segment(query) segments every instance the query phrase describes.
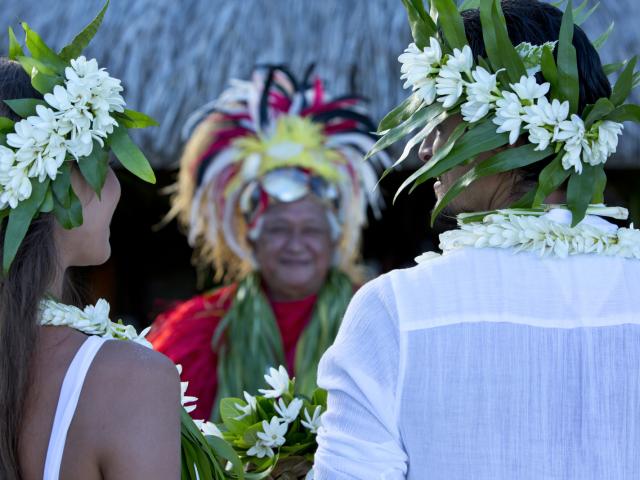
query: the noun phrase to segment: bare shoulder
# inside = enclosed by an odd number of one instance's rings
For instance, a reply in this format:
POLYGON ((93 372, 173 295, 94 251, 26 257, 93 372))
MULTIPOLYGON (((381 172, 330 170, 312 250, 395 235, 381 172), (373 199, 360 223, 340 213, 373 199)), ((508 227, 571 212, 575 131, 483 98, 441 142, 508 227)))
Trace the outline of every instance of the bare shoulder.
POLYGON ((137 385, 141 387, 150 386, 154 384, 173 386, 179 388, 179 377, 175 364, 163 354, 133 342, 116 340, 106 342, 102 347, 95 369, 96 376, 103 377, 107 382, 114 381, 121 385, 137 385))
POLYGON ((170 478, 179 471, 180 409, 180 382, 176 367, 165 355, 129 341, 108 341, 101 348, 83 390, 83 405, 87 408, 81 418, 86 422, 82 431, 101 432, 94 444, 101 470, 106 473, 105 478, 170 478), (141 448, 141 445, 155 445, 154 449, 141 448))

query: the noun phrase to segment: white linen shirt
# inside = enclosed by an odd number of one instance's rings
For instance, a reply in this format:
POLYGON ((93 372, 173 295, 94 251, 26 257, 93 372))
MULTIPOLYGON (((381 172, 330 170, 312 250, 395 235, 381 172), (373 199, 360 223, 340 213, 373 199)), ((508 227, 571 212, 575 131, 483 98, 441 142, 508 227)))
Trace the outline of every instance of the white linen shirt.
POLYGON ((334 345, 325 353, 319 368, 319 386, 328 390, 328 410, 323 416, 315 462, 315 480, 372 479, 449 480, 640 479, 640 261, 592 255, 580 255, 567 258, 541 258, 536 254, 509 250, 464 248, 409 269, 394 271, 366 284, 353 298, 334 345))

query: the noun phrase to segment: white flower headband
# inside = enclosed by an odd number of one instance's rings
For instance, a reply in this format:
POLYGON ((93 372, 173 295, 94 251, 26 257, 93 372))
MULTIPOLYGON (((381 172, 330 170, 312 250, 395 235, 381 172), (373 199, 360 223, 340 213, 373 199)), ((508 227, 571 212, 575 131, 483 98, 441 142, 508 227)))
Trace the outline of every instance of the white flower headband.
MULTIPOLYGON (((479 8, 487 58, 475 62, 466 37, 462 18, 453 0, 432 0, 430 15, 420 1, 403 1, 408 12, 414 40, 399 58, 404 88, 412 88, 413 94, 381 121, 378 132, 381 136, 369 155, 389 146, 416 129, 421 128, 408 142, 395 167, 446 118, 460 112, 463 120, 455 129, 444 146, 423 166, 411 175, 401 186, 395 196, 413 183, 413 188, 460 165, 466 164, 482 153, 516 143, 523 133, 528 133, 528 144, 504 150, 477 164, 457 181, 436 205, 432 214, 432 222, 450 201, 471 183, 479 178, 524 167, 552 156, 552 161, 541 171, 537 187, 516 203, 516 207, 537 207, 568 179, 567 200, 575 225, 582 220, 590 203, 602 203, 606 177, 603 167, 610 155, 615 153, 624 121, 640 122, 640 106, 624 103, 630 92, 640 81, 634 70, 636 59, 617 66, 604 66, 607 74, 625 67, 614 86, 611 98, 602 98, 578 112, 579 88, 575 49, 572 44, 575 14, 583 22, 588 15, 582 14, 587 2, 574 10, 570 0, 563 16, 559 40, 536 46, 526 43, 514 46, 509 39, 500 0, 467 0, 459 9, 479 8), (539 71, 546 81, 539 84, 535 75, 539 71)), ((610 28, 593 45, 602 45, 610 32, 610 28)))
POLYGON ((63 227, 69 229, 82 225, 82 207, 71 185, 71 166, 74 161, 80 172, 99 196, 107 175, 109 150, 113 151, 122 165, 143 180, 154 184, 155 177, 149 163, 127 133, 127 128, 142 128, 158 124, 153 119, 139 112, 125 109, 120 82, 98 66, 96 59, 88 60, 80 54, 98 30, 109 3, 108 0, 97 17, 67 46, 57 53, 47 46, 37 33, 24 22, 25 42, 31 56, 26 56, 13 31, 9 27, 9 58, 19 62, 31 78, 32 87, 43 95, 43 99, 15 99, 4 101, 22 120, 15 123, 10 118, 0 117, 0 219, 8 216, 3 253, 3 271, 7 272, 32 221, 38 214, 52 212, 63 227))

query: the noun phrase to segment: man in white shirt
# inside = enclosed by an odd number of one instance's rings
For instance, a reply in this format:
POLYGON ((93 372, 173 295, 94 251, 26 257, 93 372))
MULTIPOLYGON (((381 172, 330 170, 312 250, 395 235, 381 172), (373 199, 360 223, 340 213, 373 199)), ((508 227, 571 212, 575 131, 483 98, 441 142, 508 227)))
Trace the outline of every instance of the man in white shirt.
POLYGON ((640 121, 640 107, 622 105, 631 87, 618 80, 612 91, 595 50, 579 27, 573 28, 571 16, 535 0, 482 1, 480 10, 465 11, 459 24, 448 1, 435 1, 441 22, 441 34, 412 1, 407 3, 416 41, 401 57, 403 77, 423 106, 383 122, 383 131, 412 120, 424 131, 438 125, 424 141, 419 154, 426 164, 412 179, 420 182, 437 176, 435 217, 443 210, 458 214, 459 229, 441 235, 442 256, 424 255, 416 267, 387 274, 365 285, 352 300, 334 345, 326 352, 319 367, 319 385, 329 391, 328 411, 323 415, 314 467, 316 480, 431 479, 640 479, 640 324, 636 288, 640 280, 640 230, 618 227, 601 217, 624 218, 626 210, 601 206, 604 178, 603 164, 615 148, 624 120, 640 121), (501 43, 506 30, 515 49, 501 43), (463 25, 467 38, 460 38, 459 25, 463 25), (506 209, 516 201, 518 209, 506 209))

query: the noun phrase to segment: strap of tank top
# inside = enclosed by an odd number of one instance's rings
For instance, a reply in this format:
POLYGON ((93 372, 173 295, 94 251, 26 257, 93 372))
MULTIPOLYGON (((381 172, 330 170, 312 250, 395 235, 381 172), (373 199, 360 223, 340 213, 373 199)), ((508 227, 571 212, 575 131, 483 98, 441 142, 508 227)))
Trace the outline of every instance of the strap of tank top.
POLYGON ((87 373, 95 356, 106 339, 95 336, 89 336, 78 350, 73 359, 65 375, 58 402, 46 457, 43 480, 58 480, 68 431, 73 418, 87 373))

